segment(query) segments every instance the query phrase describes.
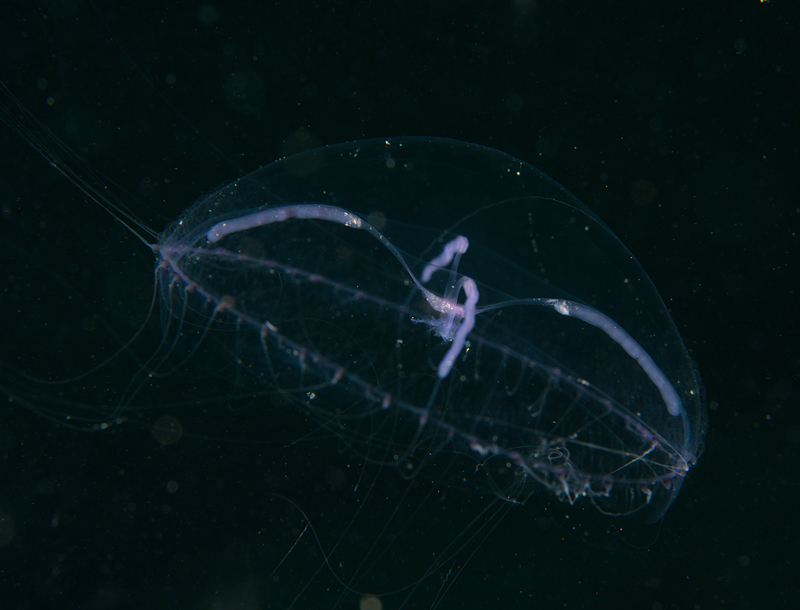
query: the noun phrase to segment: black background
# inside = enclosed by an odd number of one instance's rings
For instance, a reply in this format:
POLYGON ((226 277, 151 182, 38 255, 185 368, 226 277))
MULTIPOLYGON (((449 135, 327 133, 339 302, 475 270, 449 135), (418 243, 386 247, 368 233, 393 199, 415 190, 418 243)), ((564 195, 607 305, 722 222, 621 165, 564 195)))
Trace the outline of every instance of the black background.
MULTIPOLYGON (((0 78, 31 112, 80 156, 102 184, 117 183, 116 195, 158 232, 198 196, 286 153, 352 139, 393 135, 440 135, 496 147, 542 168, 597 212, 639 259, 666 301, 703 378, 710 415, 707 449, 662 525, 636 526, 538 499, 508 512, 440 602, 442 607, 788 608, 797 597, 798 343, 798 101, 796 7, 790 2, 552 2, 542 1, 446 2, 124 3, 68 1, 10 4, 0 22, 0 78)), ((259 511, 275 503, 261 488, 268 469, 251 443, 219 443, 206 432, 164 449, 139 425, 88 434, 58 427, 39 410, 7 403, 0 418, 0 511, 14 521, 13 538, 0 548, 0 608, 132 607, 286 607, 297 589, 276 596, 262 583, 291 545, 291 527, 302 529, 304 521, 287 509, 287 545, 266 551, 256 544, 259 511), (175 495, 165 491, 170 479, 182 483, 175 495)), ((150 298, 152 258, 141 246, 7 128, 0 133, 4 308, 54 311, 58 289, 14 293, 9 277, 34 269, 52 286, 65 276, 70 294, 83 294, 124 337, 145 319, 150 298)), ((3 340, 3 363, 24 367, 52 356, 46 346, 3 340)), ((317 592, 299 605, 357 607, 358 595, 317 592)), ((411 596, 406 607, 430 607, 436 595, 411 596)), ((82 362, 79 341, 65 370, 82 362)), ((87 389, 100 402, 110 389, 87 389)), ((385 600, 387 608, 399 607, 402 596, 385 600)), ((3 332, 16 338, 8 318, 3 332)))

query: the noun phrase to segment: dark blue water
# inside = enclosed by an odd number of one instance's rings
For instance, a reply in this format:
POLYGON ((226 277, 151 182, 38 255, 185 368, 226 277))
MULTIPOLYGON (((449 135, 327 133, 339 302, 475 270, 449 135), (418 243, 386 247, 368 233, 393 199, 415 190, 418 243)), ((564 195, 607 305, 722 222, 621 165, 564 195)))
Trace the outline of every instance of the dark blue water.
MULTIPOLYGON (((661 521, 653 525, 601 514, 587 496, 570 505, 526 473, 532 492, 522 507, 505 501, 514 481, 489 475, 481 465, 499 462, 427 423, 419 434, 443 441, 426 453, 414 438, 421 418, 409 414, 404 432, 373 428, 354 398, 349 437, 320 401, 330 391, 331 371, 320 371, 312 408, 274 383, 268 359, 295 372, 298 360, 245 324, 175 282, 163 325, 158 300, 149 316, 157 257, 3 125, 0 131, 0 316, 3 320, 0 386, 5 407, 0 427, 0 604, 11 607, 288 607, 358 607, 361 596, 419 582, 419 589, 382 597, 385 608, 599 607, 782 606, 797 595, 792 558, 797 532, 792 489, 797 451, 797 290, 796 135, 789 101, 799 98, 790 60, 796 47, 791 3, 747 2, 722 15, 710 4, 673 4, 655 14, 649 7, 527 2, 475 6, 299 3, 162 3, 155 7, 97 1, 11 3, 1 24, 2 80, 61 142, 54 155, 113 202, 122 201, 158 235, 199 198, 264 164, 307 147, 387 134, 434 134, 492 145, 536 165, 571 189, 619 235, 652 277, 702 374, 713 419, 706 450, 661 521)), ((643 345, 673 383, 683 368, 659 357, 662 324, 649 311, 608 283, 602 266, 570 292, 583 303, 612 292, 630 305, 618 316, 615 303, 597 308, 643 345)), ((542 352, 599 388, 588 361, 569 356, 580 341, 539 343, 542 352)), ((491 295, 473 253, 519 245, 473 238, 457 269, 481 279, 479 303, 491 295)), ((450 347, 423 321, 400 327, 407 340, 420 328, 430 338, 427 374, 433 380, 450 347)), ((623 405, 636 403, 629 374, 606 378, 604 392, 623 405)), ((461 350, 453 365, 467 368, 490 319, 477 313, 466 361, 461 350)), ((662 434, 676 429, 668 411, 643 408, 640 418, 662 434)), ((457 229, 431 249, 403 246, 403 256, 424 268, 457 229)), ((552 282, 572 252, 561 249, 544 269, 525 268, 552 282)), ((440 320, 416 287, 412 316, 440 320)), ((442 229, 429 221, 433 204, 407 220, 407 227, 442 229)), ((382 229, 395 242, 413 243, 412 231, 382 229)), ((446 295, 449 275, 433 274, 431 290, 446 295)), ((392 390, 391 414, 377 413, 375 421, 406 412, 392 390)), ((438 325, 439 331, 465 328, 457 316, 438 325)), ((386 263, 410 282, 409 273, 393 258, 386 263)), ((541 381, 556 368, 543 358, 541 381)), ((541 308, 538 324, 559 312, 541 308)), ((653 380, 634 367, 645 389, 653 380)))

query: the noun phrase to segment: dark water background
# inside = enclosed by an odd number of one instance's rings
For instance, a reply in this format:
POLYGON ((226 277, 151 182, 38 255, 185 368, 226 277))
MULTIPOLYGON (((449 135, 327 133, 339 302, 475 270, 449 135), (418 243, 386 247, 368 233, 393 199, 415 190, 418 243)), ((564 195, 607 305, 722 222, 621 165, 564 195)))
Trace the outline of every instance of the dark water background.
MULTIPOLYGON (((780 608, 796 599, 798 416, 797 230, 798 98, 796 8, 785 2, 667 3, 446 2, 428 3, 137 3, 131 6, 77 1, 16 5, 5 11, 0 28, 0 79, 95 172, 116 182, 135 213, 158 231, 200 195, 291 151, 365 137, 420 134, 450 137, 492 146, 524 159, 554 177, 594 210, 638 257, 666 301, 703 378, 711 417, 706 450, 661 526, 638 525, 538 498, 508 512, 474 555, 442 601, 442 607, 780 608)), ((306 462, 295 449, 281 466, 251 437, 254 425, 276 425, 252 408, 210 413, 178 443, 163 447, 144 426, 124 425, 93 433, 71 432, 28 409, 8 404, 0 421, 0 511, 6 515, 0 558, 0 608, 285 607, 317 561, 309 534, 290 558, 302 564, 270 575, 306 522, 268 492, 287 493, 274 473, 291 471, 303 487, 292 496, 306 506, 346 494, 356 481, 335 438, 316 437, 306 462)), ((74 333, 76 322, 89 334, 93 324, 71 317, 62 298, 79 294, 103 307, 100 316, 125 337, 144 321, 152 289, 152 255, 5 128, 0 134, 4 310, 16 303, 9 276, 40 268, 41 280, 17 306, 49 323, 51 344, 35 343, 19 354, 20 342, 3 341, 3 362, 79 369, 98 342, 74 333)), ((130 366, 102 386, 82 387, 79 395, 99 403, 119 400, 130 366)), ((358 596, 314 591, 301 606, 357 608, 358 596)), ((472 516, 485 501, 452 489, 446 503, 472 516)), ((459 533, 463 522, 431 509, 425 525, 459 533)), ((408 607, 430 607, 435 593, 412 596, 408 607)), ((154 412, 172 414, 152 393, 154 412)), ((431 578, 434 593, 445 576, 431 578)))

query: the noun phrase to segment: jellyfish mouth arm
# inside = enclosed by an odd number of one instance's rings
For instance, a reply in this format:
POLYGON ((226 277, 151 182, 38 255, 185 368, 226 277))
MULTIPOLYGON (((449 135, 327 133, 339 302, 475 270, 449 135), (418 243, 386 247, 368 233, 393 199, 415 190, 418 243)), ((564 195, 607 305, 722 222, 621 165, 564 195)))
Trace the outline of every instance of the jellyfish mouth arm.
POLYGON ((562 315, 574 317, 600 329, 625 350, 628 355, 635 359, 660 392, 669 413, 674 416, 679 416, 685 413, 682 402, 673 385, 652 358, 636 340, 608 316, 591 307, 566 300, 554 299, 545 302, 562 315))
POLYGON ((421 275, 421 279, 423 283, 427 283, 431 278, 435 271, 444 267, 454 261, 452 271, 456 272, 460 255, 466 253, 469 246, 469 242, 467 238, 459 235, 447 243, 440 254, 429 262, 425 267, 421 275))
POLYGON ((445 339, 452 339, 452 343, 445 356, 440 363, 437 370, 438 377, 442 379, 448 376, 458 356, 465 347, 467 338, 475 325, 477 304, 480 294, 476 284, 471 278, 463 277, 457 284, 458 288, 465 293, 466 299, 464 304, 460 305, 449 299, 442 299, 425 290, 424 293, 431 307, 448 317, 445 326, 440 325, 436 332, 445 339), (456 330, 452 330, 457 320, 461 320, 456 330))
POLYGON ((442 252, 425 266, 421 275, 422 283, 428 282, 435 271, 443 268, 452 262, 451 281, 443 298, 422 287, 422 293, 429 305, 443 316, 435 320, 425 320, 441 338, 452 341, 451 345, 438 367, 437 374, 440 380, 448 376, 457 358, 466 345, 467 337, 474 327, 480 293, 476 283, 472 278, 464 276, 453 284, 452 280, 455 276, 460 256, 468 250, 469 243, 466 237, 458 236, 445 245, 442 252), (458 296, 463 291, 466 299, 463 304, 458 304, 458 296))

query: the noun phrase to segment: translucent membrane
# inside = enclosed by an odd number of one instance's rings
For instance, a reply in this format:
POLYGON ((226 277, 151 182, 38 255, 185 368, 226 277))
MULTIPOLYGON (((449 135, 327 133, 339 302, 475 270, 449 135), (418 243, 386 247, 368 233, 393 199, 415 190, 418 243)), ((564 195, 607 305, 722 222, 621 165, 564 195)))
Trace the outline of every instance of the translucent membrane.
POLYGON ((157 245, 162 302, 167 325, 192 323, 243 364, 232 383, 264 388, 298 404, 351 445, 391 463, 440 454, 478 467, 450 467, 504 499, 520 502, 535 491, 546 490, 570 504, 585 497, 604 512, 658 519, 672 503, 701 446, 703 415, 698 380, 680 337, 658 293, 633 256, 592 212, 542 172, 499 151, 449 140, 406 138, 364 141, 322 148, 279 160, 198 201, 157 245))

